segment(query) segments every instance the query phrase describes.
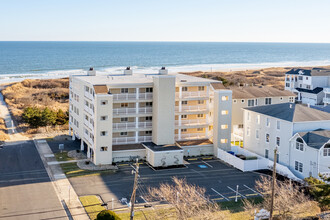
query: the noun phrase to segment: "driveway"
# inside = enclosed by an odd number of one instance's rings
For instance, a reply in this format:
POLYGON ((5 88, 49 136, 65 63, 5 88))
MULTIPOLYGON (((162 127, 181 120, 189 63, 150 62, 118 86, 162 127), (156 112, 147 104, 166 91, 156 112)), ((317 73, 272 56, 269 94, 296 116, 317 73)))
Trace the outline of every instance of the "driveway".
POLYGON ((66 214, 58 198, 33 142, 29 140, 28 142, 15 144, 15 142, 3 147, 0 151, 0 219, 22 219, 26 220, 45 219, 68 219, 66 214))

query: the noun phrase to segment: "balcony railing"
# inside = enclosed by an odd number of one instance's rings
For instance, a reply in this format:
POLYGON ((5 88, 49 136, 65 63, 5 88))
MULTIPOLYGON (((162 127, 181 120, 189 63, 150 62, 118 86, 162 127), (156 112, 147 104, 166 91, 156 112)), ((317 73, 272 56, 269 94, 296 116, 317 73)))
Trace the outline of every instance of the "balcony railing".
POLYGON ((191 126, 195 125, 199 125, 208 124, 209 122, 205 119, 192 119, 188 120, 181 120, 181 124, 180 125, 178 120, 175 121, 175 125, 178 126, 183 125, 187 126, 191 125, 191 126))
POLYGON ((152 113, 152 107, 141 107, 143 108, 138 108, 138 113, 136 109, 137 108, 117 108, 113 109, 113 114, 117 115, 124 114, 143 114, 152 113))
POLYGON ((330 98, 323 98, 323 102, 329 104, 330 104, 330 98))
POLYGON ((177 134, 175 135, 175 139, 178 140, 184 140, 199 139, 206 139, 210 137, 208 136, 204 133, 190 133, 188 134, 181 134, 180 136, 177 134))
POLYGON ((323 91, 325 93, 330 93, 330 88, 324 88, 323 91))
POLYGON ((193 105, 189 106, 181 106, 181 111, 180 111, 179 106, 175 106, 175 110, 178 112, 181 112, 188 111, 186 112, 193 111, 204 111, 208 110, 207 106, 205 105, 193 105))
MULTIPOLYGON (((205 91, 197 91, 195 92, 182 92, 181 97, 182 98, 188 98, 203 97, 207 97, 207 92, 205 91)), ((178 93, 176 93, 176 98, 179 98, 180 96, 180 94, 178 93)))
POLYGON ((137 93, 122 93, 120 94, 113 94, 113 99, 114 101, 129 100, 138 100, 136 99, 143 100, 152 99, 152 93, 139 93, 137 96, 137 93))
POLYGON ((112 139, 112 143, 113 145, 126 144, 130 144, 142 142, 150 142, 152 140, 152 136, 139 136, 136 141, 136 137, 122 137, 114 138, 112 139))
POLYGON ((133 122, 128 122, 126 123, 113 123, 113 130, 129 129, 136 128, 151 128, 152 126, 152 122, 137 122, 139 123, 133 122))

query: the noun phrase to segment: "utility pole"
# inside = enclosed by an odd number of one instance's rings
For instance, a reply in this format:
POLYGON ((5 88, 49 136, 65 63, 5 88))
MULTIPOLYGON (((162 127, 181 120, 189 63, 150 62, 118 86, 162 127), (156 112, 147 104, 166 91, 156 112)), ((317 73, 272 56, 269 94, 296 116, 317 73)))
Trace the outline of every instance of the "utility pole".
MULTIPOLYGON (((134 216, 134 206, 136 194, 137 185, 139 169, 138 157, 136 160, 136 167, 135 172, 134 183, 133 190, 130 202, 131 206, 130 215, 130 220, 133 220, 134 216)), ((133 170, 132 172, 134 172, 133 170)))
POLYGON ((277 153, 277 146, 274 150, 274 156, 273 171, 272 182, 271 203, 270 212, 270 216, 269 220, 273 220, 273 214, 274 198, 275 187, 276 175, 276 169, 277 153))

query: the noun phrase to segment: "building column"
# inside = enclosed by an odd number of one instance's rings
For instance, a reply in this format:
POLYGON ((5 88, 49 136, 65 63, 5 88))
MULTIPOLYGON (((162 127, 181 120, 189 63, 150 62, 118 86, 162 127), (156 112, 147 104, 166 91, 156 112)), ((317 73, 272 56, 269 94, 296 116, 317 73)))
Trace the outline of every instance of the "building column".
POLYGON ((76 139, 75 134, 73 131, 72 140, 74 141, 76 139))
POLYGON ((181 138, 181 129, 178 129, 178 140, 182 139, 181 138))
POLYGON ((69 128, 69 136, 73 135, 72 134, 72 131, 70 126, 69 128))
POLYGON ((84 144, 83 139, 81 139, 81 143, 80 148, 81 151, 84 151, 84 144))
POLYGON ((90 148, 88 145, 87 152, 87 158, 90 158, 91 157, 90 148))
POLYGON ((138 101, 139 97, 139 88, 136 88, 136 98, 138 101))
POLYGON ((137 102, 135 103, 136 107, 136 114, 139 114, 139 102, 137 102))
MULTIPOLYGON (((135 142, 138 142, 138 131, 135 131, 135 142)), ((136 117, 135 121, 136 119, 136 127, 138 130, 139 118, 139 117, 136 117)))

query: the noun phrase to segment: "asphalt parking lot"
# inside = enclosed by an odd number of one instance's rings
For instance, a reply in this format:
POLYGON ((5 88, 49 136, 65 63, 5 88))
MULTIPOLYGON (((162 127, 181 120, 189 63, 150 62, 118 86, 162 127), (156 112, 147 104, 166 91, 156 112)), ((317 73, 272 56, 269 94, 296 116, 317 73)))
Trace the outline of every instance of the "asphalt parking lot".
MULTIPOLYGON (((217 160, 208 158, 202 158, 198 159, 194 158, 186 161, 186 167, 182 168, 165 169, 161 170, 154 170, 144 163, 140 163, 140 174, 137 193, 137 204, 149 203, 147 196, 149 187, 157 187, 161 183, 172 183, 171 178, 175 176, 179 178, 186 178, 187 182, 205 188, 206 192, 205 195, 209 200, 220 202, 234 200, 236 196, 236 190, 238 185, 238 198, 246 198, 260 196, 254 189, 255 182, 261 175, 253 172, 242 172, 217 160)), ((114 200, 114 208, 118 208, 126 206, 126 202, 129 202, 132 191, 134 175, 132 173, 133 167, 131 163, 123 163, 118 164, 119 170, 117 173, 109 175, 77 177, 70 178, 70 182, 79 196, 88 195, 99 195, 104 202, 109 202, 109 208, 112 208, 111 201, 114 200)))

